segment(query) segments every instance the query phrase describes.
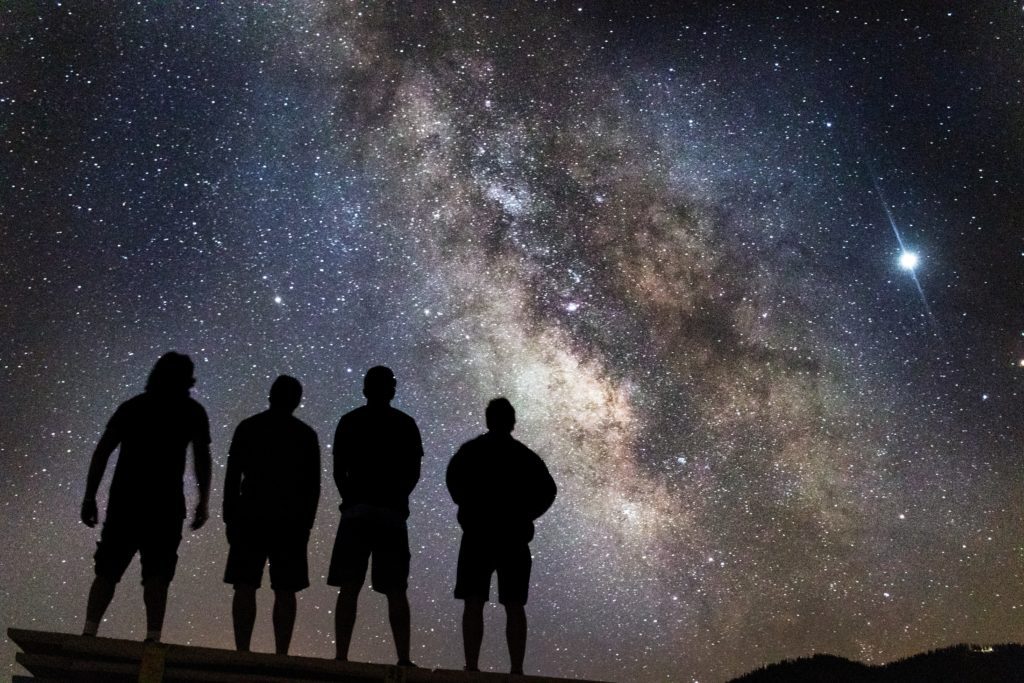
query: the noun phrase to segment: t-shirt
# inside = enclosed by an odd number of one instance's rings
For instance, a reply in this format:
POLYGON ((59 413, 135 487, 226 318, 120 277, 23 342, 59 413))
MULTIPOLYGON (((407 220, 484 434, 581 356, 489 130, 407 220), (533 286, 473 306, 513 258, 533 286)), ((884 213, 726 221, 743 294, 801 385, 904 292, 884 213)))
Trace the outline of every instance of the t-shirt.
POLYGON ((552 504, 557 492, 557 488, 543 460, 534 452, 508 434, 489 432, 464 443, 450 461, 446 475, 446 484, 454 502, 459 506, 458 520, 465 533, 480 533, 501 541, 530 541, 534 532, 533 521, 542 515, 552 504))
POLYGON ((155 392, 145 392, 121 404, 109 421, 102 438, 121 445, 110 489, 107 517, 128 520, 136 517, 185 518, 185 503, 183 484, 188 443, 207 446, 210 442, 209 423, 205 409, 186 393, 169 395, 155 392))
POLYGON ((335 433, 333 451, 335 480, 342 498, 341 510, 345 510, 359 504, 390 509, 407 518, 409 513, 408 498, 419 479, 423 451, 420 433, 414 419, 403 412, 388 405, 365 405, 341 416, 335 433))
POLYGON ((314 522, 320 490, 320 450, 317 435, 311 427, 289 413, 268 410, 243 420, 236 429, 230 447, 225 481, 224 518, 226 522, 251 521, 291 524, 310 530, 314 522))

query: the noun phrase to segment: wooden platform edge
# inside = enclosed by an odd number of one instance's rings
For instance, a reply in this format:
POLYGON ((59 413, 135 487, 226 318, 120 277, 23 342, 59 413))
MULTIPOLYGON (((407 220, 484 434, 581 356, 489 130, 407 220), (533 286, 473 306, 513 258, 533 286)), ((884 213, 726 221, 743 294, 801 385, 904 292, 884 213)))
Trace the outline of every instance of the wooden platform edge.
POLYGON ((232 683, 246 681, 257 683, 276 683, 304 681, 347 683, 500 683, 508 681, 527 683, 599 683, 603 682, 540 676, 523 676, 486 672, 467 672, 459 670, 398 667, 393 665, 338 661, 319 658, 258 653, 247 653, 208 647, 172 644, 148 644, 136 641, 14 628, 7 628, 8 637, 21 650, 15 660, 38 678, 24 679, 42 682, 52 680, 93 680, 105 670, 112 679, 125 680, 130 670, 137 677, 144 661, 157 662, 162 673, 156 680, 213 683, 232 683))

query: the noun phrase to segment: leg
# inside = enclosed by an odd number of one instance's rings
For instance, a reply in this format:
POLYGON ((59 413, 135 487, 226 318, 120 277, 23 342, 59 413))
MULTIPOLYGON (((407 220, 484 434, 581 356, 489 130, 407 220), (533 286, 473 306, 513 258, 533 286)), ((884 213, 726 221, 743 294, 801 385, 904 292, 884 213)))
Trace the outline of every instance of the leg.
POLYGON ((348 652, 356 618, 358 597, 362 584, 347 584, 340 587, 335 614, 336 638, 336 659, 344 661, 348 660, 348 652))
POLYGON ((485 600, 466 598, 464 602, 464 608, 462 624, 466 670, 471 671, 479 671, 479 666, 478 660, 482 642, 484 628, 483 611, 485 600))
POLYGON ((297 609, 297 592, 309 586, 307 549, 310 530, 292 525, 282 525, 273 529, 272 539, 269 556, 271 587, 274 592, 273 623, 276 654, 287 655, 294 631, 297 609))
POLYGON ((528 599, 530 575, 532 566, 532 559, 528 543, 503 548, 497 570, 498 576, 499 598, 506 611, 506 636, 510 659, 510 673, 522 675, 527 636, 527 621, 525 607, 528 599))
POLYGON ((250 651, 251 638, 257 613, 256 586, 241 584, 235 584, 232 606, 232 613, 235 645, 237 650, 245 652, 250 651))
POLYGON ((175 574, 178 557, 177 552, 181 539, 182 518, 176 518, 146 522, 146 528, 140 530, 140 541, 139 548, 144 600, 147 618, 146 642, 160 642, 168 595, 168 587, 175 574))
POLYGON ((115 592, 116 582, 112 580, 97 575, 94 579, 88 596, 85 627, 82 635, 96 635, 99 626, 115 592))
POLYGON ((147 620, 147 641, 156 642, 160 641, 168 594, 169 581, 163 578, 152 577, 145 581, 143 589, 147 620))
POLYGON ((505 605, 506 615, 506 636, 509 650, 511 665, 510 674, 523 674, 523 666, 527 635, 527 620, 524 605, 505 605))
POLYGON ((399 665, 411 663, 410 656, 410 609, 408 599, 405 590, 391 592, 387 594, 389 621, 393 635, 399 665))
POLYGON ((365 520, 360 518, 347 518, 343 516, 339 524, 328 573, 328 585, 339 587, 339 591, 335 612, 336 646, 336 659, 347 662, 349 648, 356 618, 358 597, 364 581, 371 552, 372 530, 366 528, 365 520))
POLYGON ((410 657, 410 608, 407 596, 408 579, 410 570, 410 553, 407 529, 404 522, 396 523, 392 520, 383 520, 376 528, 377 534, 372 553, 372 562, 371 577, 373 590, 384 594, 388 602, 388 615, 397 655, 398 664, 402 666, 413 666, 410 657))
POLYGON ((114 595, 117 585, 138 549, 138 540, 134 528, 130 525, 119 524, 117 520, 112 520, 108 515, 103 527, 94 557, 95 563, 95 577, 88 595, 83 635, 96 635, 105 613, 114 595))
POLYGON ((278 654, 287 654, 292 637, 297 611, 296 595, 295 591, 276 590, 273 611, 273 622, 276 652, 278 654))

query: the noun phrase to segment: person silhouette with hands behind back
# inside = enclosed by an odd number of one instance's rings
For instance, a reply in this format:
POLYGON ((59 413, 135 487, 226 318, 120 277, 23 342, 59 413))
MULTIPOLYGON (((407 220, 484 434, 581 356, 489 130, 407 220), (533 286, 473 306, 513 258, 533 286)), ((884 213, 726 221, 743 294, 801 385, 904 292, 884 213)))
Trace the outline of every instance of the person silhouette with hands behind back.
POLYGON ((257 611, 256 592, 261 585, 264 566, 269 559, 271 585, 275 598, 272 616, 276 654, 287 654, 293 633, 297 607, 296 593, 308 587, 308 542, 320 495, 320 447, 315 431, 292 414, 302 400, 302 386, 297 379, 283 374, 272 383, 269 396, 269 409, 244 420, 236 428, 229 451, 224 491, 223 514, 230 546, 224 581, 234 586, 232 613, 236 648, 240 651, 249 651, 257 611))
POLYGON ((135 554, 139 553, 147 621, 146 642, 160 642, 170 581, 175 573, 183 523, 186 515, 183 487, 187 447, 191 443, 199 496, 191 526, 196 531, 207 522, 211 469, 209 424, 205 409, 188 393, 194 384, 194 366, 189 356, 170 351, 159 358, 150 373, 144 392, 121 404, 110 419, 91 457, 80 520, 91 529, 98 523, 97 493, 111 454, 120 446, 109 494, 105 519, 95 555, 95 577, 88 596, 84 635, 96 635, 116 587, 135 554))
POLYGON ((347 660, 356 616, 358 598, 372 556, 371 583, 373 590, 386 596, 390 623, 400 666, 414 666, 410 660, 410 612, 407 594, 410 554, 406 521, 409 515, 408 498, 419 480, 423 453, 420 433, 413 418, 389 405, 395 395, 396 381, 393 372, 385 366, 374 366, 366 372, 363 389, 367 404, 342 415, 336 430, 333 444, 334 478, 341 497, 341 517, 332 554, 327 584, 339 588, 336 610, 336 659, 347 660))
POLYGON ((527 636, 526 606, 532 562, 529 544, 534 534, 534 521, 547 511, 555 499, 557 488, 543 460, 511 435, 516 421, 515 410, 506 398, 495 398, 487 405, 485 415, 488 432, 462 445, 450 461, 446 472, 446 484, 453 500, 458 506, 458 521, 463 531, 458 560, 455 597, 464 601, 462 628, 467 671, 478 671, 478 661, 483 635, 483 606, 488 601, 492 574, 497 573, 499 601, 506 610, 506 634, 512 674, 522 674, 527 636))

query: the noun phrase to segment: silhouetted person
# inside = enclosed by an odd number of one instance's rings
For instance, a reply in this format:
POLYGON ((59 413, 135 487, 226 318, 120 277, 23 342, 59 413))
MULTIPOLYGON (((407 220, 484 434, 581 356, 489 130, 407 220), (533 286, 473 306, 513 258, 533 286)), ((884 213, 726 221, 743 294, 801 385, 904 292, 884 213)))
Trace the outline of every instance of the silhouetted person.
POLYGON ((464 601, 463 630, 466 670, 477 671, 483 632, 483 606, 489 599, 491 576, 497 571, 499 601, 506 610, 506 634, 513 674, 522 674, 527 633, 526 606, 532 562, 529 544, 534 534, 534 521, 547 511, 555 499, 557 488, 542 458, 511 436, 515 423, 515 410, 506 398, 495 398, 486 407, 487 432, 462 445, 450 461, 446 476, 448 490, 458 507, 458 521, 463 530, 458 561, 455 597, 464 601))
POLYGON ((320 450, 316 432, 292 414, 302 399, 302 386, 295 378, 283 375, 274 380, 269 395, 269 409, 242 421, 236 429, 230 446, 225 483, 223 513, 230 548, 224 581, 234 586, 232 611, 236 649, 248 652, 256 616, 256 591, 261 585, 264 566, 269 558, 271 587, 274 592, 273 622, 276 653, 286 655, 291 641, 296 615, 296 593, 309 586, 307 548, 320 494, 320 450))
POLYGON ((336 429, 333 448, 334 478, 342 499, 340 521, 329 570, 328 584, 339 588, 336 613, 336 657, 346 661, 356 616, 357 600, 372 555, 371 587, 387 597, 390 623, 395 643, 399 665, 410 665, 410 616, 407 595, 410 555, 406 521, 409 515, 408 498, 419 478, 423 452, 419 430, 413 418, 389 405, 395 394, 396 380, 388 367, 375 366, 366 373, 363 390, 368 403, 342 416, 336 429))
POLYGON ((149 376, 144 392, 120 405, 111 418, 92 456, 81 513, 82 522, 93 528, 98 522, 96 495, 111 454, 120 445, 101 536, 94 558, 96 575, 89 594, 83 635, 95 635, 115 592, 115 587, 137 551, 140 557, 147 620, 146 641, 160 641, 169 584, 175 573, 183 523, 186 515, 183 482, 187 448, 191 442, 199 497, 191 526, 196 531, 207 521, 211 468, 209 424, 205 409, 188 394, 194 383, 194 366, 189 356, 170 351, 159 358, 149 376))

